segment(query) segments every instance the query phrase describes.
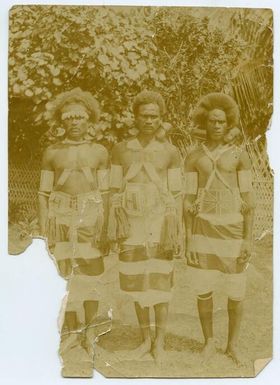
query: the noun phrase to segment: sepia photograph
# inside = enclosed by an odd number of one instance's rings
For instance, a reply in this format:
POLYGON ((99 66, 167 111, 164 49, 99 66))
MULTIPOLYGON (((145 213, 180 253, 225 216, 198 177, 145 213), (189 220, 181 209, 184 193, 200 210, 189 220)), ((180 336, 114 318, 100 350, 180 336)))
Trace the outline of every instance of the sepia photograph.
POLYGON ((61 364, 61 376, 68 378, 92 378, 94 370, 109 378, 174 378, 255 377, 272 360, 273 302, 273 173, 269 163, 266 134, 271 124, 273 109, 273 11, 267 8, 253 8, 133 6, 14 5, 9 13, 8 122, 8 252, 19 259, 37 237, 44 240, 50 259, 66 288, 58 318, 59 343, 57 359, 61 364))

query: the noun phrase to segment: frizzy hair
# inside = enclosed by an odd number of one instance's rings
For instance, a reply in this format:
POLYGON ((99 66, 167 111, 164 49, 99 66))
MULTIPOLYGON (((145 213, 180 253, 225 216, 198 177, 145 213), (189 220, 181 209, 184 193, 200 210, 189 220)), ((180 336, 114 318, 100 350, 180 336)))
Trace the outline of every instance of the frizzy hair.
POLYGON ((222 93, 210 93, 200 99, 192 115, 192 118, 195 124, 197 124, 200 128, 205 129, 206 121, 208 118, 208 114, 211 110, 218 109, 224 111, 226 115, 227 119, 227 123, 230 128, 237 126, 239 122, 239 109, 237 104, 234 99, 230 96, 226 94, 222 93))
POLYGON ((136 95, 133 102, 133 111, 134 115, 137 115, 139 107, 140 106, 146 104, 157 104, 159 107, 161 116, 165 114, 166 112, 166 108, 164 100, 160 93, 153 91, 144 90, 136 95))
POLYGON ((60 113, 63 107, 68 104, 75 103, 80 103, 84 105, 89 113, 90 121, 94 123, 98 122, 100 115, 100 110, 98 101, 93 97, 91 93, 86 91, 82 91, 81 88, 77 87, 69 91, 63 92, 59 94, 51 101, 46 105, 46 118, 48 121, 57 123, 60 122, 60 113))

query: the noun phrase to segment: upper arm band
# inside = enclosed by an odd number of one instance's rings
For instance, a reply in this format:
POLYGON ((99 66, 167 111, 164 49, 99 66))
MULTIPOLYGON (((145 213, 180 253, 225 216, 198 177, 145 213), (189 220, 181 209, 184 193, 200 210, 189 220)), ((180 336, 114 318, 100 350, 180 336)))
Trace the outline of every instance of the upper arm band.
POLYGON ((48 192, 52 191, 54 183, 54 173, 53 171, 45 170, 41 170, 40 185, 39 190, 42 191, 48 192))
POLYGON ((192 194, 196 195, 197 194, 198 186, 198 173, 196 172, 186 172, 185 177, 185 193, 188 194, 192 194))
POLYGON ((109 189, 109 173, 110 175, 109 169, 100 169, 102 170, 97 170, 97 179, 98 187, 100 191, 105 191, 109 189))
POLYGON ((110 188, 121 188, 123 184, 123 170, 122 166, 118 165, 113 165, 111 166, 110 175, 110 188))
POLYGON ((173 169, 168 169, 167 173, 168 183, 168 187, 170 191, 182 191, 182 173, 180 168, 171 168, 173 169))
POLYGON ((238 171, 238 179, 239 189, 241 193, 249 192, 253 190, 252 179, 252 174, 251 170, 242 170, 238 171))

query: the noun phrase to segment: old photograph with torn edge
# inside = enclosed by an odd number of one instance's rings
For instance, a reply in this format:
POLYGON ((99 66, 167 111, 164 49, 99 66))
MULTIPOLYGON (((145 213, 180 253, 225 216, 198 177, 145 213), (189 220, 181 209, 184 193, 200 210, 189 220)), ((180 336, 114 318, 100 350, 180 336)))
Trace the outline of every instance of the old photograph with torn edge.
POLYGON ((66 286, 59 316, 60 343, 58 349, 63 377, 92 377, 94 368, 106 377, 255 377, 272 358, 272 255, 273 177, 266 150, 266 134, 272 117, 273 77, 273 15, 271 9, 180 7, 62 6, 18 5, 10 9, 9 26, 9 254, 22 254, 35 237, 45 239, 49 254, 66 286))

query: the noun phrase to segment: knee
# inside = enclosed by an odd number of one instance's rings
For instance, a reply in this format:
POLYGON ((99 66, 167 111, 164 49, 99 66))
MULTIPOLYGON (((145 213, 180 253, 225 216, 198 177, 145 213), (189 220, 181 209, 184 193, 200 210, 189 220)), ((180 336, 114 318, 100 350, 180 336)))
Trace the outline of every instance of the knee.
POLYGON ((71 259, 64 259, 57 262, 57 264, 58 270, 60 275, 64 278, 68 278, 71 276, 72 272, 72 266, 71 259))
POLYGON ((103 273, 104 271, 104 264, 103 259, 104 258, 101 257, 97 258, 89 259, 79 258, 75 258, 75 265, 76 265, 75 269, 75 273, 81 274, 89 276, 97 276, 103 273))
POLYGON ((64 320, 62 328, 62 333, 72 331, 77 329, 78 327, 78 321, 77 312, 75 311, 65 311, 64 318, 64 320))
POLYGON ((211 300, 213 295, 213 292, 208 292, 204 294, 200 294, 197 296, 197 300, 200 301, 204 301, 211 300))
POLYGON ((158 312, 165 313, 163 312, 168 312, 169 304, 167 303, 158 303, 160 304, 155 304, 154 306, 154 310, 158 312))
POLYGON ((234 300, 229 298, 228 301, 228 310, 233 312, 237 312, 242 310, 243 306, 243 302, 242 300, 238 300, 234 299, 234 300))
POLYGON ((90 310, 94 311, 97 310, 98 305, 98 301, 89 300, 85 300, 84 302, 83 300, 83 306, 85 310, 90 310))

